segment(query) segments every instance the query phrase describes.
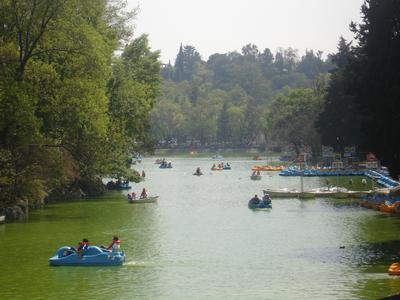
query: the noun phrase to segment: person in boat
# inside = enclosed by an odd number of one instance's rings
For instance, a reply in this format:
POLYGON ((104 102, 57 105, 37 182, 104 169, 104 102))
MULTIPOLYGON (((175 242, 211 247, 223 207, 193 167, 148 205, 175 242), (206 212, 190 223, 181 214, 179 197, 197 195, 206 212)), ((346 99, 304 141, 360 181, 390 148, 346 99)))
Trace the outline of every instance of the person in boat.
POLYGON ((259 176, 260 176, 260 171, 257 171, 256 175, 259 176))
POLYGON ((253 177, 256 176, 256 171, 253 171, 252 175, 253 177))
POLYGON ((113 181, 115 180, 112 180, 107 183, 107 188, 110 189, 114 189, 116 185, 117 184, 113 181))
POLYGON ((271 204, 271 199, 269 195, 270 194, 265 194, 263 197, 264 204, 269 205, 271 204))
POLYGON ((117 236, 114 236, 110 244, 106 247, 102 245, 99 247, 103 250, 106 250, 110 252, 117 252, 119 251, 121 242, 117 236))
POLYGON ((112 241, 107 248, 109 251, 114 252, 119 251, 121 242, 117 236, 114 236, 112 241))
POLYGON ((258 196, 257 193, 249 202, 249 204, 253 205, 257 205, 260 204, 261 200, 258 196))
POLYGON ((78 244, 79 245, 75 248, 74 246, 70 246, 68 250, 64 252, 64 256, 67 256, 74 253, 78 253, 78 249, 81 249, 83 246, 83 242, 79 241, 78 244))
POLYGON ((142 170, 142 175, 141 173, 142 178, 145 178, 146 176, 145 172, 146 171, 142 170))
POLYGON ((216 164, 213 164, 212 167, 212 169, 216 169, 216 164))
POLYGON ((89 240, 85 238, 84 238, 81 240, 83 241, 78 244, 78 247, 76 252, 78 253, 78 255, 82 257, 84 253, 84 251, 88 249, 89 245, 89 240))
POLYGON ((148 197, 147 191, 144 187, 141 193, 140 198, 141 199, 143 199, 148 197))
POLYGON ((131 194, 128 193, 127 196, 129 201, 132 201, 133 200, 131 194))
POLYGON ((131 200, 136 200, 137 197, 135 192, 132 192, 131 196, 131 200))
POLYGON ((168 162, 168 166, 167 164, 168 168, 170 168, 172 167, 172 163, 170 162, 168 162))

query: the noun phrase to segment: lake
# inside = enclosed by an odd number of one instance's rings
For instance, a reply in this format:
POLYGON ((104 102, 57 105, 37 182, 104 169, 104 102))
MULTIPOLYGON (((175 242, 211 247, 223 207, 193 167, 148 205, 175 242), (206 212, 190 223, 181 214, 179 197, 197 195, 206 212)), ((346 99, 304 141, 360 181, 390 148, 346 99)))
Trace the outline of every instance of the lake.
MULTIPOLYGON (((372 299, 400 293, 400 278, 387 276, 387 269, 397 258, 396 254, 400 249, 399 235, 400 218, 359 207, 356 200, 320 199, 313 200, 273 199, 271 211, 252 211, 247 208, 247 202, 255 194, 261 195, 264 188, 299 188, 301 179, 294 177, 280 177, 277 172, 264 173, 261 181, 250 181, 251 165, 264 163, 238 158, 230 160, 232 170, 213 172, 209 169, 215 161, 205 158, 171 158, 174 168, 160 170, 151 157, 134 167, 139 171, 145 170, 147 179, 131 188, 138 194, 143 187, 160 196, 158 203, 129 205, 126 200, 126 191, 114 191, 100 198, 50 205, 44 209, 32 212, 26 223, 13 223, 0 226, 0 299, 269 299, 372 299), (127 260, 122 267, 49 267, 48 260, 62 245, 75 245, 83 238, 88 238, 92 245, 108 244, 115 234, 122 240, 122 249, 126 252, 127 260), (191 175, 200 166, 205 175, 199 177, 191 175)), ((304 178, 305 189, 324 186, 326 178, 304 178)), ((331 184, 348 185, 348 177, 329 178, 331 184)), ((353 178, 352 189, 362 189, 361 178, 353 178)))

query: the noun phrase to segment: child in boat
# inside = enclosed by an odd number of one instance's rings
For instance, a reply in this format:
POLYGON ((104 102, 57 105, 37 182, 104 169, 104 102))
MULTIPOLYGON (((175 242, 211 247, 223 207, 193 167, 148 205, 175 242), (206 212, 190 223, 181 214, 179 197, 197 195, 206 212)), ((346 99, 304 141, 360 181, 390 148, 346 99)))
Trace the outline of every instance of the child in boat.
POLYGON ((141 193, 140 198, 143 199, 148 197, 147 192, 145 188, 144 187, 141 193))
POLYGON ((77 252, 79 256, 80 255, 82 257, 85 250, 87 250, 89 246, 89 240, 85 238, 78 244, 77 252))
POLYGON ((132 200, 136 200, 136 196, 137 197, 135 192, 132 192, 131 197, 132 200))

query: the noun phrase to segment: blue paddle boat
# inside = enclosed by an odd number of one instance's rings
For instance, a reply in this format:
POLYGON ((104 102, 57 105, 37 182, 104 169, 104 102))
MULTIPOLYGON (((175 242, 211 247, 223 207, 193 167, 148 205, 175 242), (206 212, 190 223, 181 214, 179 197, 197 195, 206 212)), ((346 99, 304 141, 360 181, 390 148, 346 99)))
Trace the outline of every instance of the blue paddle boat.
POLYGON ((168 162, 164 162, 160 164, 159 168, 163 169, 172 168, 172 163, 170 162, 166 163, 168 162))
POLYGON ((131 185, 130 187, 129 182, 119 182, 109 181, 106 185, 107 189, 112 190, 126 190, 131 188, 131 185))
POLYGON ((270 209, 272 208, 271 199, 268 197, 264 196, 262 200, 254 198, 252 198, 248 203, 248 208, 251 209, 270 209))
POLYGON ((52 266, 118 266, 122 265, 125 260, 125 255, 123 251, 115 251, 111 252, 105 249, 95 246, 90 246, 84 251, 82 256, 76 252, 74 248, 67 246, 63 246, 57 250, 57 254, 49 259, 49 264, 52 266))

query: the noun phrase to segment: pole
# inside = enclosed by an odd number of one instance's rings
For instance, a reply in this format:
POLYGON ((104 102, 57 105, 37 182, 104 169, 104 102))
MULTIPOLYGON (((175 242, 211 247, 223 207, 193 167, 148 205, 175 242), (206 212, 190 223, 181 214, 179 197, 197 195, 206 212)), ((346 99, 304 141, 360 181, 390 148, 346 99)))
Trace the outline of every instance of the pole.
POLYGON ((304 169, 303 171, 302 169, 300 178, 301 184, 301 192, 302 194, 304 189, 303 184, 303 179, 304 169))
POLYGON ((303 180, 304 172, 304 168, 301 162, 299 163, 300 173, 300 190, 301 194, 303 193, 304 189, 304 184, 303 180))

